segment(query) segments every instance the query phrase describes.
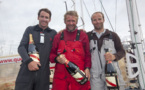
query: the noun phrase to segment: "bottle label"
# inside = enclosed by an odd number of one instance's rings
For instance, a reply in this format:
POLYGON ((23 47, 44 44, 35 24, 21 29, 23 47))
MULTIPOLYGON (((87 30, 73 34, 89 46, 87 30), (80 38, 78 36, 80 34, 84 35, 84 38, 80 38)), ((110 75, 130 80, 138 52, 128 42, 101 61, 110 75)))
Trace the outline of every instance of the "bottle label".
POLYGON ((118 86, 118 81, 117 76, 107 76, 106 78, 106 82, 108 89, 109 87, 114 88, 112 87, 117 88, 118 86))
POLYGON ((40 43, 44 43, 44 33, 40 32, 40 43))
POLYGON ((37 62, 40 62, 39 55, 40 54, 30 54, 30 58, 33 58, 31 59, 37 62))
MULTIPOLYGON (((77 73, 72 76, 78 81, 76 82, 79 82, 84 78, 78 71, 77 73)), ((81 69, 80 71, 85 75, 85 74, 81 69)))

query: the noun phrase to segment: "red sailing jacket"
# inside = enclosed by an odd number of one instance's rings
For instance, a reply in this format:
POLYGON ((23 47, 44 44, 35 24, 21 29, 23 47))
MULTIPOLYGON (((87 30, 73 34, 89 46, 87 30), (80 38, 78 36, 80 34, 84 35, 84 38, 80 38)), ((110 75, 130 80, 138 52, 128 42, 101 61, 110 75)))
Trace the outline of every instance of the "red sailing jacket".
POLYGON ((77 32, 77 28, 74 32, 70 32, 66 30, 64 30, 64 35, 63 40, 60 40, 61 33, 57 34, 54 39, 53 44, 53 46, 51 50, 50 56, 50 60, 53 64, 55 61, 55 59, 58 54, 59 52, 60 54, 59 47, 64 48, 65 48, 63 44, 65 44, 70 43, 68 44, 72 46, 68 48, 68 47, 67 45, 67 49, 72 49, 72 50, 72 51, 73 52, 69 52, 71 51, 71 50, 66 50, 68 51, 70 51, 65 53, 69 53, 75 52, 76 54, 80 54, 82 55, 77 55, 73 54, 73 56, 71 56, 71 54, 70 55, 68 54, 65 55, 69 55, 67 56, 66 56, 68 60, 69 60, 70 57, 70 60, 71 61, 78 65, 82 64, 84 66, 83 69, 85 69, 87 67, 91 68, 91 58, 89 45, 89 41, 88 37, 86 33, 82 31, 80 31, 80 36, 78 41, 76 41, 77 32), (81 61, 77 62, 79 61, 75 60, 72 59, 73 57, 75 59, 74 57, 79 58, 77 57, 81 58, 81 61), (73 51, 73 49, 74 48, 76 47, 77 49, 73 51), (83 52, 79 52, 80 49, 83 52), (75 42, 77 44, 74 44, 74 40, 75 42), (70 56, 71 57, 72 57, 71 59, 70 56), (80 44, 82 45, 79 45, 80 44), (63 46, 60 46, 61 45, 63 46))

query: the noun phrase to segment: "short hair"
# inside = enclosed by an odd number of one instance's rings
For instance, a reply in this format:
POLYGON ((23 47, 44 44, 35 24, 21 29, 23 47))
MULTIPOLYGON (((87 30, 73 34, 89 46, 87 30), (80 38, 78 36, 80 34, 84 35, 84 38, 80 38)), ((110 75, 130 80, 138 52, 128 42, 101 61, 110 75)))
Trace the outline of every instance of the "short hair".
POLYGON ((43 8, 39 10, 38 15, 39 17, 42 10, 43 11, 49 14, 49 18, 51 18, 51 14, 52 15, 50 10, 46 8, 43 8))
POLYGON ((102 16, 104 20, 104 14, 101 12, 96 12, 92 14, 91 19, 92 20, 93 15, 96 14, 100 13, 102 16))
POLYGON ((76 11, 67 11, 64 16, 64 20, 65 22, 66 18, 67 15, 74 16, 77 18, 77 22, 78 20, 78 15, 76 11))

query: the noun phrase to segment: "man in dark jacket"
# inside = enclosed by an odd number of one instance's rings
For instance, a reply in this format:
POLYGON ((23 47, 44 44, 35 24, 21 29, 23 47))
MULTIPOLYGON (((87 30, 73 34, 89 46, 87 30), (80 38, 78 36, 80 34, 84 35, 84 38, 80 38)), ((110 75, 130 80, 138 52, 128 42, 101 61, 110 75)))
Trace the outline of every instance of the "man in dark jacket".
POLYGON ((18 48, 18 51, 20 55, 22 58, 22 62, 18 76, 17 75, 15 90, 49 90, 49 77, 50 73, 49 68, 49 54, 52 46, 52 42, 55 35, 56 35, 56 31, 52 29, 49 28, 48 25, 51 19, 51 11, 45 8, 43 8, 39 10, 38 15, 39 24, 34 26, 29 26, 26 30, 24 34, 22 39, 18 48), (28 53, 29 39, 29 34, 33 34, 32 35, 34 42, 34 43, 39 54, 39 57, 40 61, 38 62, 34 61, 32 58, 31 59, 28 53))

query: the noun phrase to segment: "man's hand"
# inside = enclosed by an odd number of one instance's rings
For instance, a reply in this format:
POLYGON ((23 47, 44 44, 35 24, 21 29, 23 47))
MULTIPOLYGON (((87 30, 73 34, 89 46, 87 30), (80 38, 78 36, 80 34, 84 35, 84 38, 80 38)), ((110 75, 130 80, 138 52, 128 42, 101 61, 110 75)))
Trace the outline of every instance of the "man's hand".
POLYGON ((55 59, 60 63, 63 64, 65 64, 66 60, 65 55, 62 54, 60 55, 55 59))
POLYGON ((105 56, 104 54, 106 61, 112 61, 116 59, 115 55, 112 54, 108 52, 106 54, 105 52, 105 56))
POLYGON ((90 72, 88 68, 87 67, 84 71, 86 76, 88 78, 88 82, 90 79, 90 72))
POLYGON ((28 64, 28 69, 31 71, 35 71, 39 70, 39 66, 41 66, 40 62, 33 61, 28 64))

